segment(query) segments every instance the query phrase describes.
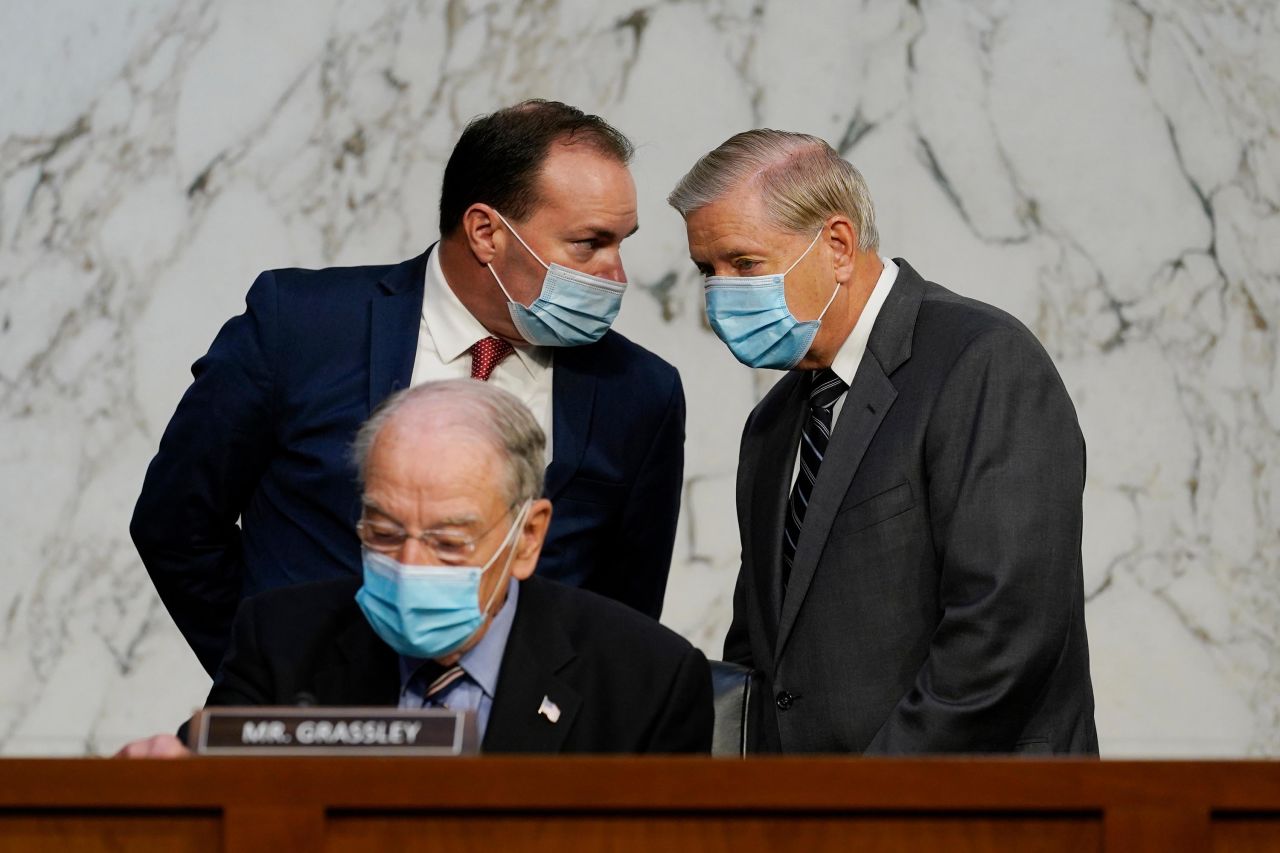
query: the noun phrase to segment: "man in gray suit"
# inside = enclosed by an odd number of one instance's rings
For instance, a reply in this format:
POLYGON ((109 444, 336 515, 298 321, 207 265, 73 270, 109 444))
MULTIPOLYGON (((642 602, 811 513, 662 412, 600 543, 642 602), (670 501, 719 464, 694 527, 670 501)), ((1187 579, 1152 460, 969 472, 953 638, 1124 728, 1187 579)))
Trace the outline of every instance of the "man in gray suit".
POLYGON ((924 280, 903 259, 880 258, 872 205, 861 175, 822 140, 799 134, 757 129, 736 135, 698 161, 668 199, 686 220, 691 257, 704 275, 708 317, 714 330, 745 365, 789 370, 750 414, 742 438, 736 497, 743 555, 724 658, 761 670, 771 698, 759 745, 765 751, 898 753, 1003 752, 1096 754, 1097 744, 1083 605, 1081 542, 1085 447, 1072 403, 1046 351, 1013 316, 924 280))

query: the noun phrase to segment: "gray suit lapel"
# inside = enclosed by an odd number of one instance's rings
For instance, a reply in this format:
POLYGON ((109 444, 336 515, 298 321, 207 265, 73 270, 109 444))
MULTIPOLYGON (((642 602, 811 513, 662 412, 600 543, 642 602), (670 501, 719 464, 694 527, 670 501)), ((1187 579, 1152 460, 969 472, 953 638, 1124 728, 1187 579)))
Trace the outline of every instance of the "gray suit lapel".
POLYGON ((782 606, 774 660, 780 657, 810 585, 834 518, 866 450, 897 394, 877 362, 867 353, 848 392, 825 455, 805 514, 788 587, 782 606))
POLYGON ((846 397, 829 444, 805 515, 787 592, 781 610, 774 660, 779 660, 811 584, 835 517, 870 443, 897 396, 897 390, 888 377, 910 357, 912 337, 924 289, 923 280, 902 259, 894 259, 900 268, 897 279, 876 320, 864 355, 846 397))
POLYGON ((781 562, 783 530, 791 476, 804 417, 807 411, 805 396, 808 385, 805 372, 793 372, 781 380, 755 415, 759 425, 751 431, 742 450, 742 458, 758 461, 744 476, 743 505, 745 509, 743 555, 760 599, 760 610, 769 637, 776 636, 778 614, 781 608, 781 562))

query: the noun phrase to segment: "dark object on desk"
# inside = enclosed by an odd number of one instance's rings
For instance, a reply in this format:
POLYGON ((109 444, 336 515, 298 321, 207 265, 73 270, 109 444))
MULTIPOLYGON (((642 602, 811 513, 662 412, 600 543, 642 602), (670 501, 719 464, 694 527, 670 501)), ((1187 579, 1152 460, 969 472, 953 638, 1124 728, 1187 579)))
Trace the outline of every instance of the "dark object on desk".
POLYGON ((420 756, 454 756, 479 754, 479 740, 474 712, 436 708, 402 709, 379 707, 325 708, 280 706, 272 707, 222 707, 201 709, 192 719, 188 731, 188 745, 193 752, 204 755, 280 755, 313 757, 344 755, 420 756))

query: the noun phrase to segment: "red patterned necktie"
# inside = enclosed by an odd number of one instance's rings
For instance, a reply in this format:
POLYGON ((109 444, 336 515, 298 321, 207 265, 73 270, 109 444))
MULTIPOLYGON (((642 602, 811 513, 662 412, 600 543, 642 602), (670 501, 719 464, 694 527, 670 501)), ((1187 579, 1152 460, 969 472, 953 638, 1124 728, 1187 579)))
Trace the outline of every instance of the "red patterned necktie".
POLYGON ((514 351, 510 343, 498 337, 491 336, 482 339, 475 343, 470 350, 472 358, 471 378, 487 382, 495 366, 514 351))

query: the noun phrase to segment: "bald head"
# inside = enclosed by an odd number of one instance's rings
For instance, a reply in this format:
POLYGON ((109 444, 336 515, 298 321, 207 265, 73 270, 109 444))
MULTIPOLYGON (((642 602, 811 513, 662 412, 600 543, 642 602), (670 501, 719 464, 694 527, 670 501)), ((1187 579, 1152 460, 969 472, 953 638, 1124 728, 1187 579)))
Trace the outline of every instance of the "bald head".
POLYGON ((368 486, 370 459, 377 444, 384 460, 388 451, 406 463, 440 458, 465 452, 487 466, 490 460, 501 473, 507 499, 513 504, 538 498, 543 490, 545 435, 527 408, 513 395, 489 384, 467 379, 425 383, 390 396, 359 429, 353 444, 353 457, 362 485, 368 486))

